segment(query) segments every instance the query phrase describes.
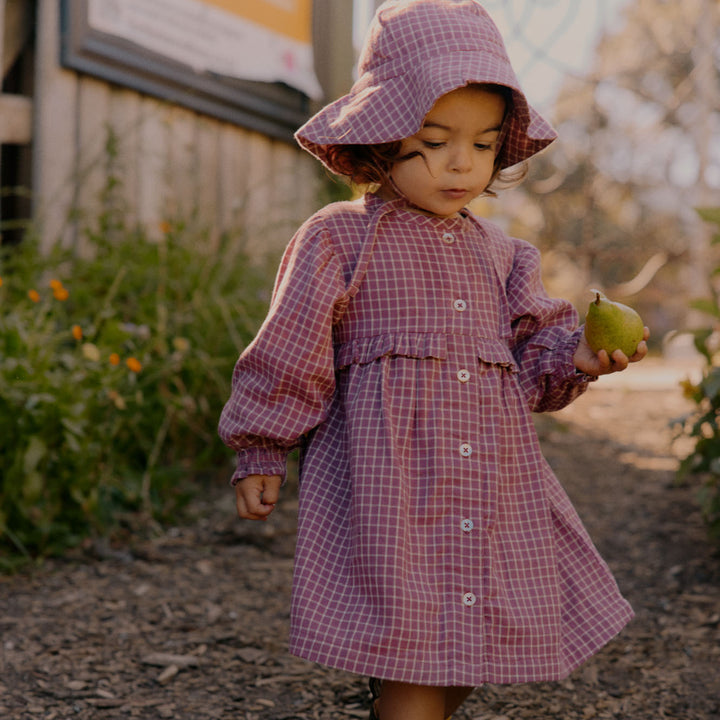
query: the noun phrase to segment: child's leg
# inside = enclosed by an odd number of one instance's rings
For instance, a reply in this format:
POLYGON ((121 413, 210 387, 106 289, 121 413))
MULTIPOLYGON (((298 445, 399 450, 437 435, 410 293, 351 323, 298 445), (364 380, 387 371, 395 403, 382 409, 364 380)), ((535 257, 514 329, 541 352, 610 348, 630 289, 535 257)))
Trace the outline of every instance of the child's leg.
POLYGON ((445 718, 451 717, 454 713, 464 702, 474 689, 473 687, 446 687, 445 711, 445 718))
POLYGON ((444 720, 452 715, 472 691, 472 688, 454 688, 421 686, 384 680, 382 687, 382 692, 378 705, 378 713, 380 720, 444 720))
POLYGON ((413 685, 388 680, 383 681, 382 692, 379 703, 379 716, 381 720, 445 720, 445 688, 413 685))

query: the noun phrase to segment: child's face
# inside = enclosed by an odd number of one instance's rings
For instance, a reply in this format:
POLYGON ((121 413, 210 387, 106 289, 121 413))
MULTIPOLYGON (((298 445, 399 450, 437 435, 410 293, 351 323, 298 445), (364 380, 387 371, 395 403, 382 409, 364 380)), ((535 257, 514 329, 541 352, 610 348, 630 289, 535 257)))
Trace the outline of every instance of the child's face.
POLYGON ((389 173, 396 187, 414 205, 430 213, 444 217, 455 214, 486 189, 493 175, 497 144, 505 112, 505 101, 500 95, 472 85, 451 92, 441 97, 426 116, 423 126, 418 133, 402 141, 398 159, 389 173))

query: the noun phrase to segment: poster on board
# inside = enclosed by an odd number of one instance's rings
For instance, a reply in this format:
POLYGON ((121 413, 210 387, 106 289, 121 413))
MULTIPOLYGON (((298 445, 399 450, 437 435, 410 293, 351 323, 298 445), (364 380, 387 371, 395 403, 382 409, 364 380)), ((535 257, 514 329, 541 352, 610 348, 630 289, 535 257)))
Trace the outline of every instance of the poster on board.
POLYGON ((189 66, 195 73, 206 73, 261 82, 282 82, 314 99, 321 99, 322 92, 313 69, 312 22, 312 0, 152 0, 88 0, 88 24, 91 30, 125 40, 159 55, 189 66))
POLYGON ((321 90, 314 72, 312 21, 314 0, 61 0, 61 64, 69 69, 150 95, 294 144, 293 133, 310 115, 311 101, 321 99, 321 90))

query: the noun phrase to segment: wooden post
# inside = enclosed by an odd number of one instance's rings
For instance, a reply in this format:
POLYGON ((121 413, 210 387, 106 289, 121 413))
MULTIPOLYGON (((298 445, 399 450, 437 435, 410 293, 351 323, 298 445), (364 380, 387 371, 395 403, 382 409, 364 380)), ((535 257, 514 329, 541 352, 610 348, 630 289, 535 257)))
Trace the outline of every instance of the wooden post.
POLYGON ((5 49, 4 45, 5 25, 5 20, 6 0, 0 0, 0 58, 2 59, 3 77, 5 72, 5 49))
POLYGON ((40 246, 45 251, 57 242, 73 247, 76 239, 76 224, 68 218, 69 210, 75 206, 74 197, 76 192, 77 172, 76 116, 77 110, 77 83, 74 74, 60 68, 58 63, 60 39, 59 2, 38 2, 36 68, 33 176, 34 215, 41 232, 40 246))
MULTIPOLYGON (((3 79, 17 58, 31 30, 31 14, 28 3, 21 0, 0 0, 0 58, 2 58, 2 75, 3 79)), ((29 144, 32 139, 32 117, 33 107, 31 98, 20 95, 1 93, 0 98, 0 144, 29 144)))
POLYGON ((323 104, 333 101, 348 91, 352 83, 352 74, 355 61, 352 33, 353 25, 353 0, 314 0, 313 15, 313 32, 315 51, 315 70, 325 95, 323 104))

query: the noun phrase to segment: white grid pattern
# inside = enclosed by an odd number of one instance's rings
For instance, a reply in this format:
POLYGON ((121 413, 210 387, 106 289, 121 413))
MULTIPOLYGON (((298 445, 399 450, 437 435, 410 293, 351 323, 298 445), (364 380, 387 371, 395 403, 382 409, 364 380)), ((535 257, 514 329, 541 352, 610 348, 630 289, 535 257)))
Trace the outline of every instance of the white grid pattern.
POLYGON ((633 615, 541 452, 529 411, 560 409, 586 388, 586 378, 575 373, 571 358, 578 339, 577 315, 569 303, 547 297, 539 280, 539 253, 527 243, 506 237, 496 226, 467 213, 455 219, 430 218, 410 211, 400 200, 387 203, 370 195, 362 200, 328 206, 300 228, 284 257, 270 314, 254 342, 239 359, 220 427, 222 438, 239 453, 237 478, 250 472, 278 473, 284 454, 304 439, 290 645, 293 654, 353 672, 421 684, 473 685, 563 678, 618 632, 633 615), (468 308, 459 313, 452 304, 460 296, 468 308), (458 451, 462 442, 473 447, 467 458, 458 451), (468 369, 471 379, 461 383, 457 370, 468 369), (464 518, 474 521, 470 533, 461 529, 464 518), (469 591, 477 598, 471 606, 462 601, 469 591), (442 239, 450 231, 455 243, 442 239))
POLYGON ((525 160, 545 147, 556 138, 556 132, 528 103, 511 66, 501 35, 487 12, 474 0, 397 0, 383 5, 371 24, 359 62, 359 77, 348 94, 323 108, 297 131, 296 138, 300 145, 320 159, 330 170, 342 174, 341 168, 335 167, 328 153, 329 146, 343 144, 374 144, 407 138, 419 130, 426 115, 441 96, 468 83, 489 83, 507 86, 513 90, 513 101, 503 128, 503 142, 498 154, 500 167, 509 167, 525 160))

